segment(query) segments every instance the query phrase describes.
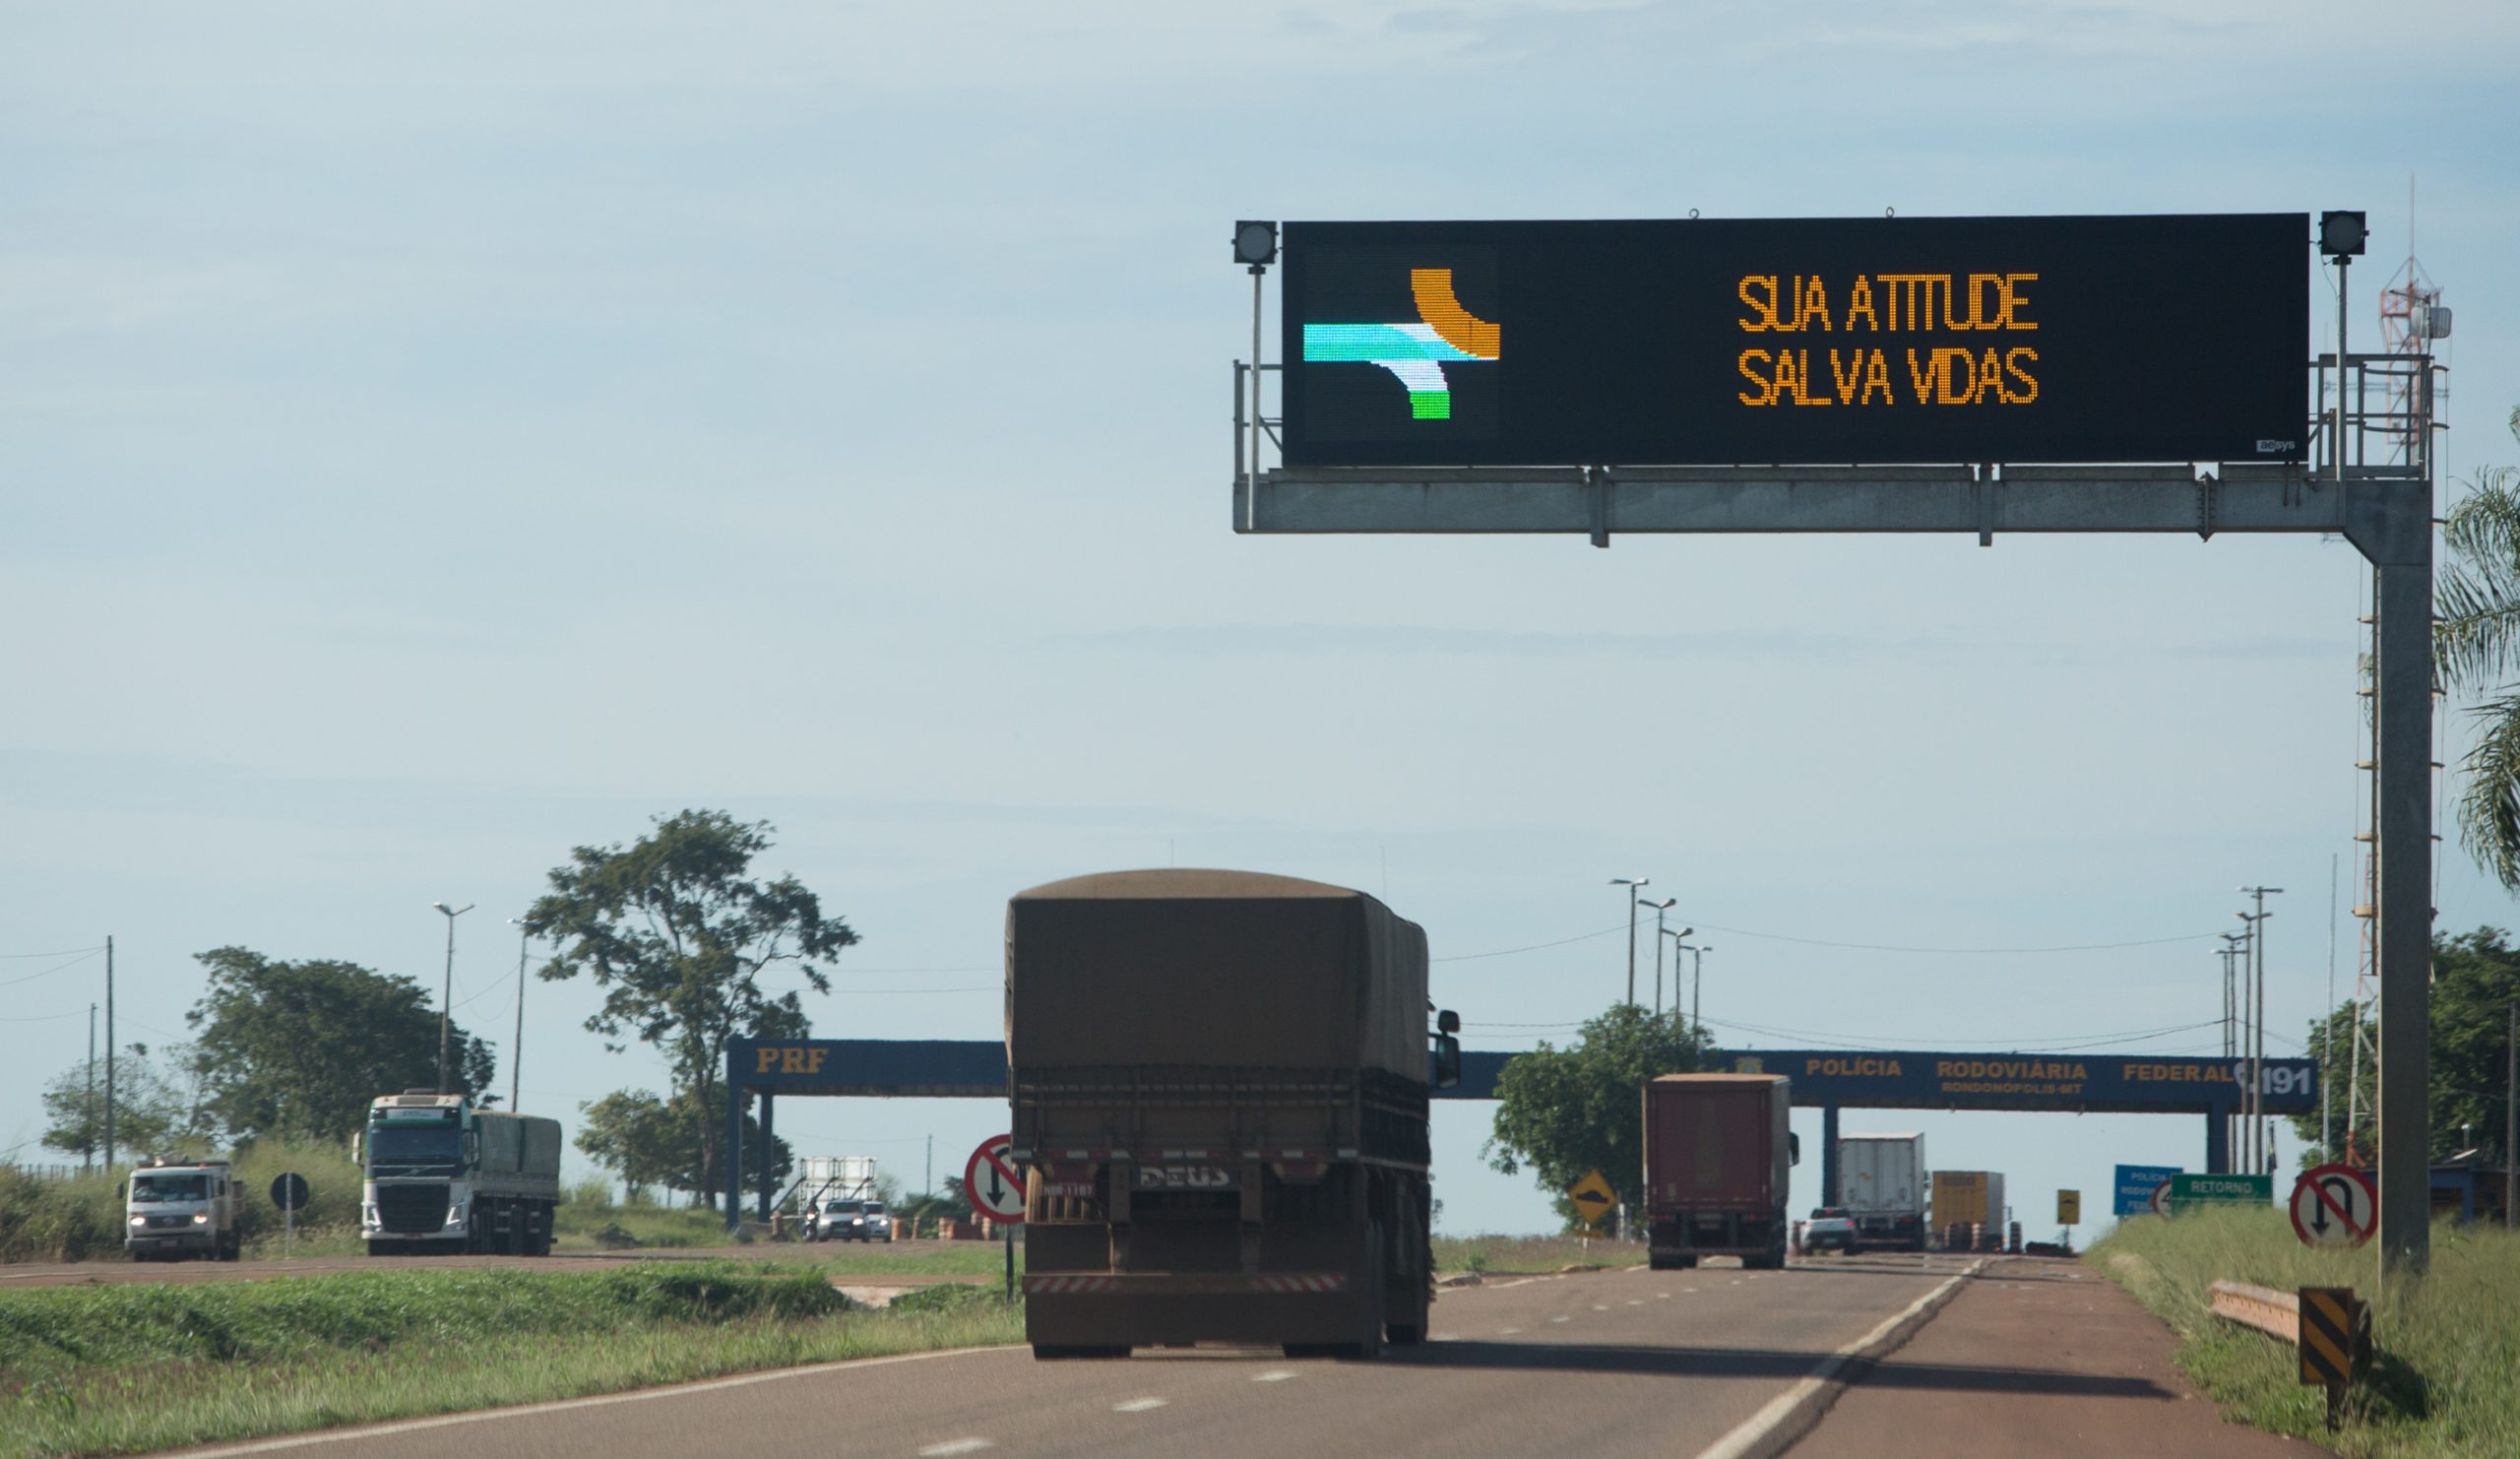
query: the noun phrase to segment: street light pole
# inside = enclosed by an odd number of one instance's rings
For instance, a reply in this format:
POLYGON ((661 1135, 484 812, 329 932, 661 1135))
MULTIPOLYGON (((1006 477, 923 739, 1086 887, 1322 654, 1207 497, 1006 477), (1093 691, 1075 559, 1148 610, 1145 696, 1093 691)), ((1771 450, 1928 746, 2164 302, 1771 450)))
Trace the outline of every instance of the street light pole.
POLYGON ((1657 913, 1655 982, 1655 1011, 1658 1019, 1662 1011, 1663 966, 1663 937, 1665 933, 1665 918, 1669 909, 1675 905, 1675 899, 1665 899, 1659 902, 1640 899, 1640 905, 1653 908, 1657 913))
POLYGON ((1650 877, 1612 877, 1607 884, 1628 888, 1628 938, 1626 991, 1625 1001, 1630 1007, 1635 1004, 1634 991, 1636 965, 1636 936, 1637 924, 1636 908, 1642 902, 1632 894, 1650 884, 1650 877))
POLYGON ((1691 1022, 1702 1030, 1702 962, 1704 953, 1712 949, 1711 945, 1698 945, 1692 948, 1692 1003, 1691 1022))
POLYGON ((455 931, 455 919, 474 908, 472 903, 459 909, 450 909, 443 901, 430 904, 447 918, 447 930, 444 988, 441 1001, 441 1035, 437 1064, 437 1093, 442 1095, 448 1092, 451 1028, 451 985, 455 931))
MULTIPOLYGON (((2224 942, 2224 1006, 2223 1052, 2227 1069, 2237 1057, 2241 1049, 2240 1013, 2244 1005, 2240 993, 2239 970, 2243 968, 2251 939, 2248 931, 2220 934, 2224 942)), ((2245 1161, 2245 1136, 2239 1122, 2245 1111, 2245 1095, 2243 1091, 2241 1114, 2225 1116, 2226 1147, 2234 1161, 2245 1161)))

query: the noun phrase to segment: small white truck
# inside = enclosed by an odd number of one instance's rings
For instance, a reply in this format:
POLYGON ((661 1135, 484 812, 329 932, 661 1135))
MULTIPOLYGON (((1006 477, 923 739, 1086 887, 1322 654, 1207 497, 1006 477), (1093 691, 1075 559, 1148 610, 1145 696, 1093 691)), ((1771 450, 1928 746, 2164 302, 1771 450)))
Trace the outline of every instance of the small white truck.
POLYGON ((235 1184, 230 1162, 223 1160, 189 1161, 162 1157, 147 1160, 132 1171, 125 1184, 126 1250, 132 1260, 171 1259, 189 1255, 231 1261, 241 1257, 242 1193, 235 1184))

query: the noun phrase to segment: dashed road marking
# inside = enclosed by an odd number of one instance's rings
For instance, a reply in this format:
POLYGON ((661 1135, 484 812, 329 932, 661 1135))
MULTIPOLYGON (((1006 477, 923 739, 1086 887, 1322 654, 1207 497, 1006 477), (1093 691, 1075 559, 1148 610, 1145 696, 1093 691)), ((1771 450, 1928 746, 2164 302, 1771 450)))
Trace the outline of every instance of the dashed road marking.
POLYGON ((1141 1413, 1166 1406, 1168 1400, 1151 1396, 1138 1398, 1113 1405, 1113 1411, 1121 1413, 1141 1413))
POLYGON ((1693 1287, 1686 1287, 1681 1290, 1685 1293, 1697 1293, 1700 1289, 1693 1287))
POLYGON ((1565 1323, 1571 1319, 1565 1315, 1558 1315, 1548 1319, 1552 1324, 1565 1323))
POLYGON ((1506 1327, 1499 1330, 1499 1336, 1516 1335, 1522 1333, 1523 1329, 1516 1327, 1506 1327))
POLYGON ((978 1437, 967 1437, 924 1447, 917 1451, 922 1459, 941 1459, 975 1452, 992 1447, 992 1441, 978 1437))
POLYGON ((1643 1305, 1643 1300, 1630 1300, 1625 1303, 1628 1305, 1643 1305))
POLYGON ((1253 1377, 1253 1382, 1276 1382, 1288 1380, 1297 1376, 1292 1370, 1279 1369, 1258 1374, 1253 1377))
POLYGON ((1655 1295, 1658 1300, 1668 1300, 1671 1294, 1665 1292, 1660 1292, 1655 1295))
POLYGON ((1591 1310, 1600 1311, 1607 1311, 1608 1307, 1605 1304, 1594 1304, 1591 1310))

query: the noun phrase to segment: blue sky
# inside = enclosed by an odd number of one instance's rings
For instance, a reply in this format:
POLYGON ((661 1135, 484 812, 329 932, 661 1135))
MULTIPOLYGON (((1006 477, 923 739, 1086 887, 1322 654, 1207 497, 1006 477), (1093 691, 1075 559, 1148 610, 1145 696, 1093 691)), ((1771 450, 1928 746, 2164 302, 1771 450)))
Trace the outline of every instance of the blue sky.
MULTIPOLYGON (((1228 261, 1232 219, 1922 215, 2368 209, 2375 241, 2354 280, 2356 342, 2374 340, 2373 294, 2413 244, 2456 312, 2446 477, 2520 459, 2500 420, 2520 399, 2520 190, 2509 100, 2520 16, 2495 6, 2288 4, 1175 6, 0 6, 0 954, 119 944, 125 1035, 164 1043, 200 988, 191 953, 226 943, 437 978, 444 899, 462 904, 458 1017, 506 1030, 517 913, 573 845, 633 839, 653 814, 709 805, 779 826, 770 868, 795 870, 865 936, 815 1021, 830 1036, 992 1037, 999 916, 1010 891, 1080 870, 1173 861, 1282 869, 1382 892, 1449 956, 1560 940, 1621 921, 1609 875, 1646 874, 1708 933, 1707 1016, 1912 1047, 2043 1043, 2210 1019, 2236 885, 2278 883, 2272 1023, 2296 1033, 2324 997, 2331 856, 2355 899, 2358 558, 2314 539, 1268 539, 1228 533, 1227 363, 1248 347, 1248 279, 1228 261), (1925 957, 1772 940, 2006 948, 2188 936, 2108 955, 1925 957)), ((2113 1161, 2196 1162, 2192 1119, 1921 1116, 1936 1165, 2006 1170, 2016 1193, 2104 1188, 2113 1161)), ((1475 1025, 1564 1025, 1600 1009, 1625 977, 1621 934, 1439 967, 1439 991, 1475 1025)), ((14 986, 0 1036, 0 1149, 35 1139, 40 1083, 78 1057, 93 962, 14 986)), ((857 1102, 783 1119, 810 1151, 954 1159, 1003 1121, 978 1105, 857 1102)), ((530 988, 527 1104, 558 1111, 662 1071, 580 1031, 590 988, 530 988)), ((1541 1195, 1477 1165, 1484 1114, 1461 1108, 1437 1128, 1448 1226, 1517 1230, 1546 1219, 1541 1195)), ((2449 928, 2514 920, 2452 845, 2439 901, 2449 928)), ((2130 1047, 2208 1047, 2210 1030, 2130 1047)))

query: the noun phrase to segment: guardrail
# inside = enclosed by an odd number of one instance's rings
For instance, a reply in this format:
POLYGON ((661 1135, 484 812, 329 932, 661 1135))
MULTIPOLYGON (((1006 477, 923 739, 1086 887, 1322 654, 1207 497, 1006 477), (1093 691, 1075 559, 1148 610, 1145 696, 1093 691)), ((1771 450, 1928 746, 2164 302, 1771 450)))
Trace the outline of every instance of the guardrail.
POLYGON ((2257 1329, 2296 1348, 2299 1362, 2299 1381, 2305 1386, 2324 1386, 2327 1400, 2326 1425, 2331 1431, 2339 1427, 2351 1387, 2367 1370, 2372 1351, 2368 1304, 2359 1300, 2351 1288, 2302 1288, 2291 1293, 2240 1282, 2217 1280, 2210 1287, 2212 1311, 2218 1316, 2257 1329))

